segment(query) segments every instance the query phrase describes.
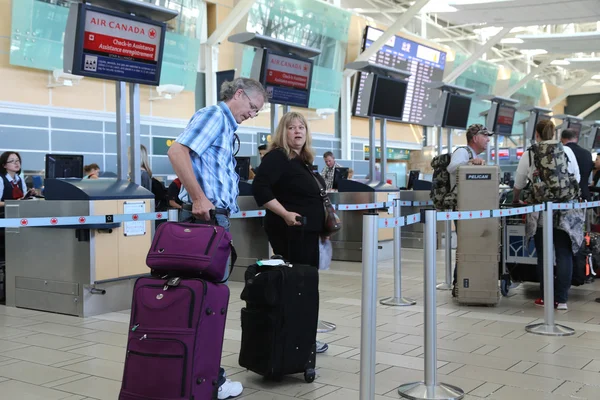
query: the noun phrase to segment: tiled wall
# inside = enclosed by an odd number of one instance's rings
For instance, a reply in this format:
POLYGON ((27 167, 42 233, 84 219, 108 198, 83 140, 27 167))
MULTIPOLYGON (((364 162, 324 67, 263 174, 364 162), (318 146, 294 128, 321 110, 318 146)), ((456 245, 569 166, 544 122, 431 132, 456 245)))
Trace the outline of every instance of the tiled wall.
MULTIPOLYGON (((83 154, 85 164, 97 163, 103 171, 116 172, 117 158, 116 151, 117 145, 116 126, 114 114, 106 113, 96 113, 91 117, 78 109, 75 116, 67 110, 56 111, 51 108, 39 107, 33 111, 25 110, 3 109, 0 104, 0 152, 10 150, 19 151, 23 159, 23 170, 28 171, 39 171, 44 169, 45 153, 83 154)), ((153 138, 175 139, 185 127, 187 120, 171 120, 147 118, 142 117, 141 130, 141 142, 149 149, 151 166, 154 174, 159 175, 173 174, 167 155, 154 155, 153 138)), ((326 151, 333 151, 337 159, 341 157, 340 140, 330 135, 314 134, 313 144, 317 154, 317 163, 323 168, 322 154, 326 151)), ((257 156, 258 133, 264 129, 247 128, 242 125, 238 132, 241 144, 238 156, 257 156)))

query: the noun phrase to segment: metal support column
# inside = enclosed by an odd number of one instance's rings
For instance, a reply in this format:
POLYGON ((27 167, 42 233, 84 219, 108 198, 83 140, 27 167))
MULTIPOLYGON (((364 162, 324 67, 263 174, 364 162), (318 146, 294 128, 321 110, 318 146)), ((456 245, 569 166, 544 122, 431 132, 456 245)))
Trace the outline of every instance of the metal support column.
POLYGON ((362 255, 362 288, 361 311, 360 381, 359 394, 360 400, 375 400, 376 346, 376 326, 377 292, 378 215, 375 211, 371 211, 363 216, 362 255))
POLYGON ((461 399, 465 396, 463 390, 457 387, 437 382, 437 341, 436 292, 435 288, 436 278, 436 210, 424 210, 425 223, 424 232, 424 283, 425 295, 424 302, 425 321, 424 360, 425 378, 424 382, 418 382, 401 385, 398 391, 401 397, 413 400, 448 400, 461 399))
POLYGON ((376 146, 375 129, 375 125, 376 121, 374 117, 369 117, 369 178, 369 182, 366 183, 369 184, 376 182, 376 146))
POLYGON ((278 107, 280 107, 276 104, 270 104, 270 115, 271 131, 272 137, 274 137, 276 132, 277 127, 279 120, 279 111, 278 107))
MULTIPOLYGON (((452 290, 452 282, 453 278, 452 273, 452 221, 445 221, 445 244, 444 248, 445 252, 445 281, 437 285, 436 288, 439 290, 452 290)), ((453 210, 447 210, 450 212, 453 210)))
POLYGON ((347 76, 343 76, 342 80, 340 116, 341 124, 341 158, 345 160, 352 160, 352 141, 351 126, 352 104, 351 77, 347 76))
POLYGON ((117 171, 118 179, 126 180, 128 176, 128 165, 127 161, 128 157, 127 131, 126 110, 126 82, 116 82, 116 112, 117 162, 117 171))
MULTIPOLYGON (((394 296, 380 300, 380 304, 392 306, 406 306, 415 305, 416 301, 410 299, 406 299, 402 297, 401 283, 402 279, 401 270, 401 226, 394 226, 393 243, 394 269, 394 296)), ((394 201, 394 218, 401 218, 400 198, 392 200, 394 201)))
POLYGON ((282 108, 282 114, 284 115, 289 112, 291 111, 291 107, 288 105, 283 105, 282 108))
POLYGON ((386 181, 387 165, 387 139, 386 134, 387 120, 384 118, 380 120, 380 162, 381 178, 380 180, 383 185, 386 181))
POLYGON ((139 84, 129 84, 130 99, 130 170, 130 178, 131 182, 141 185, 141 170, 140 147, 140 89, 139 84))
POLYGON ((437 129, 437 155, 441 155, 443 150, 443 128, 440 126, 439 126, 435 129, 437 129))
POLYGON ((534 334, 548 336, 569 336, 575 333, 574 329, 561 325, 555 324, 554 313, 554 255, 553 232, 553 203, 549 201, 546 205, 546 209, 543 213, 543 255, 544 267, 543 271, 544 293, 544 323, 534 324, 526 326, 526 331, 534 334))

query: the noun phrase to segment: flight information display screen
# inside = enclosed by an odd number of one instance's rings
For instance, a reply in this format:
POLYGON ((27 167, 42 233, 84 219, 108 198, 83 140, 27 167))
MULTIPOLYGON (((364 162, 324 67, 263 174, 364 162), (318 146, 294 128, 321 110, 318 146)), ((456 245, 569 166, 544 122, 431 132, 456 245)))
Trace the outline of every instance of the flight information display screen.
MULTIPOLYGON (((432 89, 426 88, 424 84, 442 80, 446 61, 446 53, 399 36, 394 36, 369 60, 374 63, 406 71, 411 73, 408 83, 402 121, 407 123, 427 125, 432 123, 435 110, 430 108, 430 103, 434 100, 431 96, 432 89)), ((356 75, 353 111, 353 116, 367 117, 368 105, 361 102, 361 94, 368 74, 360 72, 356 75)), ((382 35, 383 31, 367 26, 363 39, 361 51, 369 47, 382 35)))

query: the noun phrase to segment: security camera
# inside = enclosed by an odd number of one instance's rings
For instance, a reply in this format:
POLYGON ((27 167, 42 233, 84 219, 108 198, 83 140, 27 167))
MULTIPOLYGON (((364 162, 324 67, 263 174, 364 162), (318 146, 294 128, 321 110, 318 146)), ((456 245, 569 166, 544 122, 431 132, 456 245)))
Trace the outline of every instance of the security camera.
POLYGON ((156 87, 156 90, 160 98, 168 99, 172 99, 173 96, 178 94, 182 92, 184 90, 184 86, 171 84, 166 84, 164 85, 160 85, 156 87))
POLYGON ((75 75, 66 72, 60 69, 54 69, 52 73, 53 82, 48 85, 48 87, 72 86, 79 83, 83 78, 83 76, 75 75))

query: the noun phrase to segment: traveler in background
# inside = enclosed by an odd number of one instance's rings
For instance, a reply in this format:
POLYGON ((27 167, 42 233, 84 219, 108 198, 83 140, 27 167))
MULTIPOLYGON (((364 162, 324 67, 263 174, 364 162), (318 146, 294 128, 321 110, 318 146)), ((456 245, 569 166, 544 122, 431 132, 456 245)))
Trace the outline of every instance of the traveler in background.
MULTIPOLYGON (((257 147, 260 161, 262 161, 262 159, 266 153, 267 151, 267 145, 264 144, 257 147)), ((259 166, 252 168, 250 165, 249 170, 249 180, 253 180, 256 174, 259 167, 259 166)))
MULTIPOLYGON (((301 113, 289 112, 281 118, 269 151, 264 157, 260 168, 252 186, 253 194, 259 207, 263 205, 267 210, 264 222, 265 230, 274 253, 293 263, 304 264, 319 268, 319 242, 324 226, 325 213, 317 179, 319 179, 324 188, 325 183, 321 176, 312 172, 311 168, 314 160, 314 153, 311 136, 306 119, 301 113), (302 223, 295 218, 306 217, 306 226, 300 227, 302 223)), ((328 345, 317 341, 317 353, 327 351, 328 345)))
POLYGON ((183 202, 179 199, 179 195, 182 185, 180 180, 177 178, 169 184, 167 196, 169 203, 169 208, 182 209, 183 202))
MULTIPOLYGON (((245 78, 237 78, 232 81, 223 83, 220 94, 223 101, 215 105, 198 110, 191 119, 184 131, 169 148, 168 155, 174 170, 181 182, 183 187, 179 197, 184 203, 192 203, 191 212, 198 223, 215 223, 229 231, 229 214, 238 212, 237 199, 239 191, 238 185, 239 177, 235 171, 234 146, 235 133, 240 123, 257 116, 267 99, 266 91, 258 81, 245 78), (215 221, 210 221, 210 210, 215 210, 215 221)), ((239 396, 243 390, 242 384, 225 378, 225 371, 221 368, 219 372, 218 400, 239 396)), ((181 213, 184 220, 186 212, 181 213)))
POLYGON ((335 157, 331 151, 328 151, 323 154, 323 158, 325 162, 326 166, 324 168, 321 173, 325 181, 325 190, 331 190, 333 186, 334 176, 336 166, 337 167, 342 167, 335 161, 335 157))
POLYGON ((589 187, 590 178, 594 165, 592 158, 591 152, 583 148, 578 145, 578 135, 573 129, 564 129, 561 134, 561 141, 563 145, 570 148, 574 154, 580 171, 580 179, 579 184, 581 192, 581 198, 588 202, 591 198, 589 187))
POLYGON ((2 196, 0 199, 0 207, 4 207, 6 200, 21 200, 31 193, 35 193, 32 188, 29 192, 24 181, 20 176, 21 172, 21 155, 17 152, 6 151, 0 155, 0 174, 1 178, 0 183, 0 192, 2 196))
MULTIPOLYGON (((467 147, 460 147, 452 153, 450 163, 446 168, 450 176, 450 188, 453 192, 456 185, 458 172, 458 167, 470 164, 475 165, 484 165, 484 160, 477 156, 487 150, 487 146, 493 133, 489 132, 486 127, 480 124, 472 124, 467 129, 466 135, 467 141, 467 147)), ((453 276, 453 286, 452 295, 456 298, 457 269, 457 265, 455 265, 453 276)), ((455 221, 455 228, 458 232, 458 221, 455 221)))
MULTIPOLYGON (((555 262, 554 307, 560 310, 567 310, 568 292, 571 285, 573 268, 573 256, 578 252, 573 250, 577 247, 583 242, 583 220, 579 222, 573 219, 568 221, 569 228, 559 221, 568 219, 571 214, 566 211, 555 211, 559 218, 555 220, 553 231, 553 242, 555 254, 555 262)), ((543 231, 538 214, 529 214, 527 218, 527 237, 533 233, 537 256, 537 272, 540 283, 541 297, 534 301, 536 306, 544 306, 543 271, 544 264, 543 255, 543 231)), ((513 204, 523 203, 519 200, 521 191, 526 188, 528 182, 533 182, 536 169, 532 152, 523 155, 520 160, 516 171, 513 198, 513 204)), ((536 126, 535 139, 537 143, 554 141, 555 127, 551 120, 542 120, 536 126)), ((564 146, 564 153, 568 160, 567 167, 568 173, 573 175, 578 183, 580 179, 580 173, 576 157, 570 147, 564 146)))
POLYGON ((98 175, 100 171, 100 167, 96 163, 92 163, 92 164, 84 166, 84 174, 87 175, 83 178, 85 179, 99 179, 98 175))
POLYGON ((147 148, 143 145, 140 145, 140 154, 141 176, 141 186, 152 192, 152 169, 151 171, 147 148))

